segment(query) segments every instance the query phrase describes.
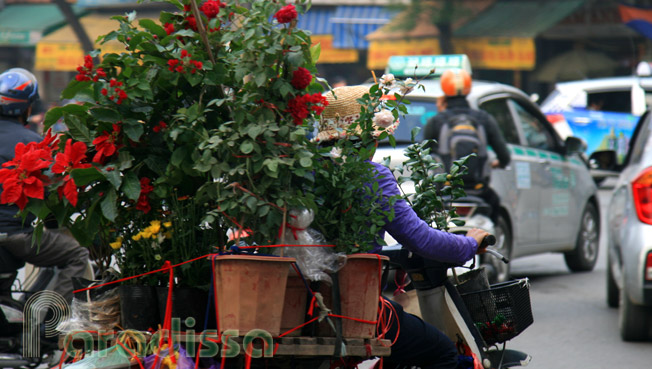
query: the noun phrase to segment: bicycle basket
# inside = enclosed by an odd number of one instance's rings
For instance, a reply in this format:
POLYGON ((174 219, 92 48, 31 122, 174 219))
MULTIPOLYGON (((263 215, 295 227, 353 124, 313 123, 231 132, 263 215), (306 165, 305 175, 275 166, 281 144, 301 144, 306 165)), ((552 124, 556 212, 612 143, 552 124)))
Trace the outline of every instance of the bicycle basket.
POLYGON ((491 285, 491 289, 460 294, 468 310, 474 323, 480 332, 487 345, 492 345, 496 343, 502 343, 515 337, 526 329, 533 321, 529 292, 529 282, 527 278, 491 285))

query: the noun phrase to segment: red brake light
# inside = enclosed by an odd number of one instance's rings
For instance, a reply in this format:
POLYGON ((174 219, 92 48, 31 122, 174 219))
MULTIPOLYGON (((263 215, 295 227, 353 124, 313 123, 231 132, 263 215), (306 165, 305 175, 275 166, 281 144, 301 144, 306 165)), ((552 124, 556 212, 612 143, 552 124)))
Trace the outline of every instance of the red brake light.
POLYGON ((632 188, 634 203, 639 220, 648 224, 652 224, 652 166, 643 171, 632 183, 632 188))
POLYGON ((548 121, 552 124, 566 120, 563 114, 548 114, 547 117, 548 121))
POLYGON ((652 281, 652 252, 649 252, 647 255, 645 270, 645 279, 648 281, 652 281))
POLYGON ((459 216, 464 217, 466 217, 471 215, 474 209, 474 207, 470 206, 457 206, 455 207, 455 211, 459 216))

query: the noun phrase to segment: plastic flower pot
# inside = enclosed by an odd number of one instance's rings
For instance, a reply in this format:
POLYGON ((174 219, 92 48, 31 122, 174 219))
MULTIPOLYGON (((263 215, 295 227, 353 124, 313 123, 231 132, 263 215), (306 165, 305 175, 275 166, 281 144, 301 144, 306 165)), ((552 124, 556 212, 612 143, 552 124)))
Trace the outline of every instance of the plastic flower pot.
POLYGON ((241 336, 254 329, 263 329, 275 337, 280 334, 286 288, 290 263, 294 262, 295 258, 249 255, 216 255, 215 260, 215 282, 219 320, 219 327, 220 333, 226 330, 238 330, 241 336))
POLYGON ((160 323, 156 287, 143 285, 121 285, 119 288, 121 316, 121 324, 123 329, 130 329, 146 331, 150 328, 157 330, 160 323))
MULTIPOLYGON (((200 332, 204 331, 206 311, 209 296, 209 292, 198 288, 174 286, 172 294, 172 318, 180 318, 180 324, 179 328, 183 331, 192 330, 200 332), (186 325, 187 318, 193 318, 195 322, 187 321, 195 324, 186 325)), ((160 320, 164 323, 169 287, 157 287, 157 292, 160 320)), ((215 318, 214 307, 209 310, 207 329, 215 329, 215 318)))

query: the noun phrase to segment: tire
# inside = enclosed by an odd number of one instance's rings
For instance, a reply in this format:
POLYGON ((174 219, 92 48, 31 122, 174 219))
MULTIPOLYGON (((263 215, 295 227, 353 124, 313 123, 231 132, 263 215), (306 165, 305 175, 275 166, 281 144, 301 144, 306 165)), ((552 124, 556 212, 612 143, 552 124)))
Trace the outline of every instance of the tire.
POLYGON ((648 339, 650 331, 650 324, 652 321, 652 309, 644 306, 633 304, 629 298, 625 290, 620 292, 619 326, 620 334, 623 341, 642 341, 648 339))
POLYGON ((608 257, 607 264, 606 281, 606 285, 607 305, 611 308, 617 308, 619 305, 619 298, 620 292, 617 284, 613 276, 611 262, 611 257, 608 257))
MULTIPOLYGON (((506 281, 509 279, 510 271, 510 264, 506 264, 494 256, 485 254, 480 256, 480 264, 485 267, 490 284, 492 284, 506 281)), ((506 219, 500 214, 494 226, 494 234, 496 238, 496 244, 491 247, 507 258, 511 259, 512 243, 512 237, 510 229, 506 219)))
POLYGON ((577 237, 575 249, 564 254, 566 263, 569 269, 574 272, 579 272, 590 271, 594 268, 597 261, 599 248, 600 221, 598 213, 594 205, 591 202, 587 203, 581 218, 580 225, 577 237))

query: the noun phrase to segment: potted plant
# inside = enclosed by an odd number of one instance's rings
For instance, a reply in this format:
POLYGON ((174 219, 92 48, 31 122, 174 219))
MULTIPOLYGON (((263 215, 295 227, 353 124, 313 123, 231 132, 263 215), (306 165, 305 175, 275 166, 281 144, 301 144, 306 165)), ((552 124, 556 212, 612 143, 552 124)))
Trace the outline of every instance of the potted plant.
MULTIPOLYGON (((316 207, 313 194, 305 188, 313 181, 314 153, 306 136, 310 128, 307 122, 320 114, 326 103, 320 92, 324 89, 314 74, 320 47, 311 47, 310 34, 295 28, 297 15, 309 7, 306 1, 285 2, 257 1, 246 3, 227 1, 167 0, 179 10, 161 13, 159 22, 138 18, 135 12, 115 17, 116 29, 101 37, 100 42, 117 40, 125 46, 124 53, 99 55, 98 50, 87 56, 61 97, 81 102, 49 110, 45 122, 47 129, 61 118, 69 129, 58 136, 48 136, 42 143, 22 147, 20 153, 41 151, 40 165, 22 173, 30 180, 35 179, 43 185, 35 190, 21 187, 20 211, 37 215, 36 236, 46 217, 55 217, 60 224, 67 227, 81 244, 101 251, 106 265, 113 255, 124 278, 163 268, 167 260, 172 266, 228 247, 227 230, 249 233, 248 244, 275 245, 286 224, 287 210, 294 207, 316 207)), ((201 286, 210 283, 210 262, 196 268, 196 262, 175 268, 178 285, 201 286)), ((165 285, 168 276, 159 273, 146 275, 132 281, 149 285, 165 285)), ((4 170, 17 171, 25 169, 17 165, 4 170)))

